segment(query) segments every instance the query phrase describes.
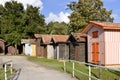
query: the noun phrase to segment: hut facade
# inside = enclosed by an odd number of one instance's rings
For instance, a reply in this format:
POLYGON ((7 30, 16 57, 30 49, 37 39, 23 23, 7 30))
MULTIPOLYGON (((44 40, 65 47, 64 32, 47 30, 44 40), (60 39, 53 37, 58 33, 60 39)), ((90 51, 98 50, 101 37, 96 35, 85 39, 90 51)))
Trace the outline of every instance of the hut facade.
POLYGON ((104 66, 120 65, 120 36, 119 38, 120 34, 120 23, 103 22, 102 22, 90 21, 87 26, 83 29, 82 33, 86 33, 87 34, 88 44, 88 62, 97 64, 106 65, 104 66))
POLYGON ((23 48, 22 51, 23 49, 22 53, 26 54, 24 55, 36 56, 36 39, 22 39, 21 42, 21 44, 23 48))
POLYGON ((35 34, 35 37, 37 41, 37 51, 36 49, 37 53, 37 56, 40 57, 50 58, 54 58, 53 50, 53 46, 50 45, 50 41, 52 37, 52 35, 47 35, 39 34, 35 34))
POLYGON ((54 57, 54 58, 58 60, 64 60, 64 59, 68 60, 69 58, 69 46, 67 42, 68 36, 69 35, 53 35, 51 41, 51 43, 53 46, 54 51, 53 49, 54 57))
POLYGON ((70 60, 74 60, 83 62, 87 62, 87 49, 86 36, 85 34, 77 33, 73 33, 75 34, 71 34, 68 39, 67 42, 68 40, 69 46, 69 53, 70 57, 69 58, 70 60))

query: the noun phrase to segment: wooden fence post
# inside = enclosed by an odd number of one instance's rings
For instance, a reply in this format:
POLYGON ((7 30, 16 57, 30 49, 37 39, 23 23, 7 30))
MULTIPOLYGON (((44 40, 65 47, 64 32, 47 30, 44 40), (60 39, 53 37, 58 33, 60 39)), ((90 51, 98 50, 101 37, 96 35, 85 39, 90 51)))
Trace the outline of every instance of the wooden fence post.
POLYGON ((64 72, 66 72, 66 64, 64 59, 64 72))
POLYGON ((12 72, 13 67, 12 69, 13 65, 11 61, 10 68, 11 66, 10 70, 11 68, 10 72, 11 70, 11 75, 13 71, 12 72))
POLYGON ((73 67, 72 71, 73 69, 72 74, 74 78, 74 71, 75 65, 73 61, 72 69, 73 67))
POLYGON ((7 66, 8 65, 4 64, 4 68, 5 76, 5 80, 7 80, 7 66))
POLYGON ((91 80, 91 66, 89 64, 89 80, 91 80))

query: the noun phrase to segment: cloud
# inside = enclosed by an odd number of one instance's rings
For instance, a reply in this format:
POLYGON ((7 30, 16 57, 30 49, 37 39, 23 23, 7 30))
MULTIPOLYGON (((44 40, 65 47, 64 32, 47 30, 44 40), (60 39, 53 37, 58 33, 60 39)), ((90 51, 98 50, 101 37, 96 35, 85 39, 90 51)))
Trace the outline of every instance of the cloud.
POLYGON ((57 22, 55 21, 60 22, 70 23, 68 22, 70 21, 68 17, 70 14, 66 12, 67 13, 61 12, 57 15, 51 12, 47 18, 45 19, 46 23, 53 22, 57 22))
MULTIPOLYGON (((43 8, 43 4, 41 0, 14 0, 21 3, 23 3, 25 10, 27 6, 27 4, 32 5, 35 7, 40 7, 42 9, 43 8)), ((12 0, 0 0, 0 4, 4 5, 6 3, 4 2, 10 1, 12 0)))
POLYGON ((120 15, 113 13, 115 14, 110 15, 113 17, 114 17, 114 22, 120 22, 120 15))

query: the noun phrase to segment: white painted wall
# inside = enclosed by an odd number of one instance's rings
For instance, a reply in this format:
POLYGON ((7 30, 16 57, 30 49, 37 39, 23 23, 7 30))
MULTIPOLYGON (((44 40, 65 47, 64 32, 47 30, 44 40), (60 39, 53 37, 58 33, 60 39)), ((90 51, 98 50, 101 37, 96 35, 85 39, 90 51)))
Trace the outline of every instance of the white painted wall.
POLYGON ((25 43, 25 54, 27 55, 31 55, 32 53, 32 49, 30 43, 25 43))
POLYGON ((47 45, 47 58, 52 59, 54 59, 54 49, 52 45, 47 45))

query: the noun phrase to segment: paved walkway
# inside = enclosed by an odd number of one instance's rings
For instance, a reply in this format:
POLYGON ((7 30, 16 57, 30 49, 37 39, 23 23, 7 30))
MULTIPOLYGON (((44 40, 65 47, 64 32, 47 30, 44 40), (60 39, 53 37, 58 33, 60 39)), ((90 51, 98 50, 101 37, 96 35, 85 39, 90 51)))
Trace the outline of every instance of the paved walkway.
POLYGON ((21 68, 21 72, 19 78, 18 76, 18 80, 78 80, 76 78, 72 78, 70 74, 69 76, 69 74, 58 71, 48 68, 42 66, 35 63, 31 62, 26 59, 26 57, 22 56, 0 56, 0 60, 1 59, 4 61, 13 60, 13 66, 19 68, 21 68))

